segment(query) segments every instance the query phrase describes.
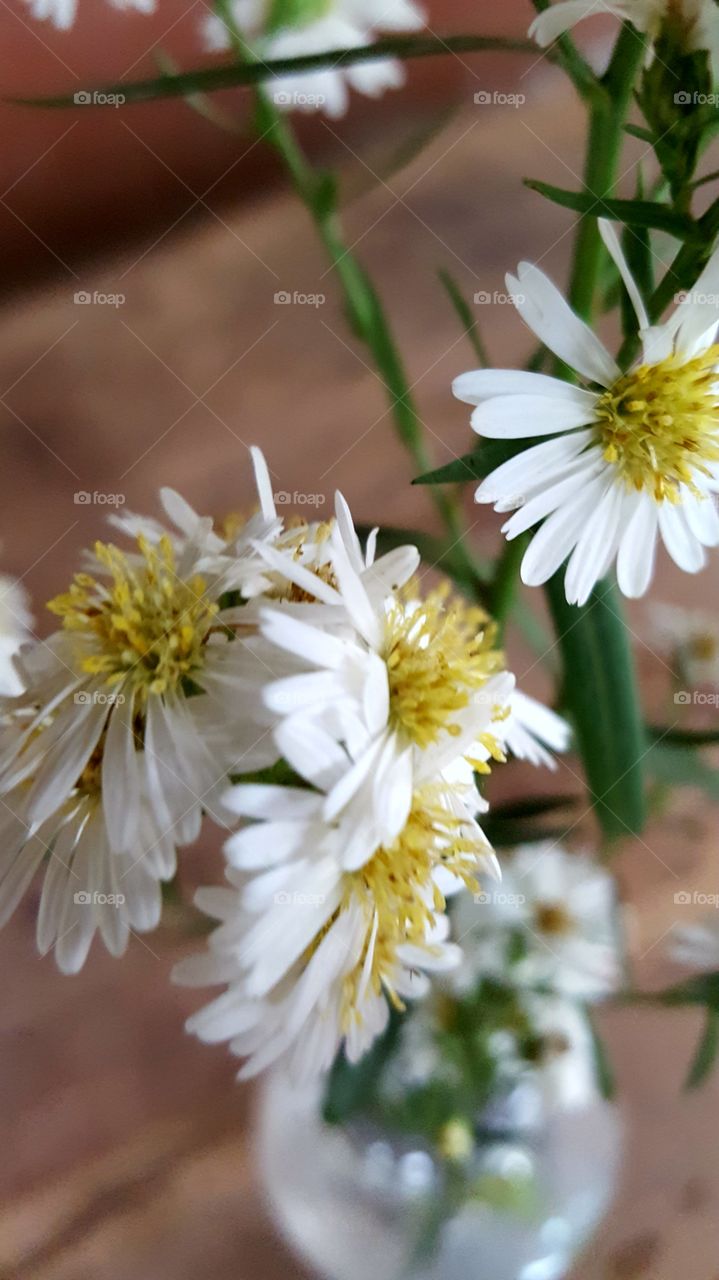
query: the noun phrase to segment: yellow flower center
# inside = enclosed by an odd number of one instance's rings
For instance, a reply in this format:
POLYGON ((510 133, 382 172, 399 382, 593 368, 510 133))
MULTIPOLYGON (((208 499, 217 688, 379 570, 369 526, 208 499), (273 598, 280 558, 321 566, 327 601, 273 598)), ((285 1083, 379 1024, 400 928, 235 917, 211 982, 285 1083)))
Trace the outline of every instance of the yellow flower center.
MULTIPOLYGON (((388 615, 384 651, 389 683, 391 725, 408 741, 423 749, 437 742, 444 732, 456 737, 463 731, 457 717, 493 674, 503 669, 503 655, 493 648, 494 628, 485 612, 458 599, 446 604, 449 588, 444 584, 423 600, 418 600, 411 584, 394 597, 388 615)), ((492 740, 489 752, 498 759, 502 758, 496 743, 492 740)))
POLYGON ((541 933, 556 937, 565 936, 573 932, 575 928, 575 923, 573 918, 566 908, 560 903, 546 902, 541 902, 536 905, 534 916, 536 928, 541 933))
POLYGON ((368 979, 364 977, 364 969, 371 940, 371 929, 357 966, 344 980, 342 1019, 344 1027, 361 1016, 358 1010, 364 981, 379 995, 383 989, 397 1009, 404 1008, 394 986, 398 963, 397 951, 404 945, 424 946, 427 933, 434 928, 446 905, 444 897, 432 878, 439 867, 444 867, 455 875, 474 893, 478 888, 475 877, 478 858, 489 849, 477 833, 444 807, 439 789, 427 786, 415 793, 412 809, 406 826, 393 844, 379 849, 364 867, 345 876, 345 890, 340 911, 347 909, 354 899, 360 903, 369 919, 376 921, 368 979))
POLYGON ((155 547, 140 535, 138 539, 139 555, 128 556, 110 544, 96 543, 95 556, 107 572, 108 580, 98 580, 86 573, 77 574, 68 592, 49 602, 49 609, 62 618, 64 627, 78 636, 80 668, 90 675, 102 677, 110 687, 129 679, 141 703, 150 694, 161 695, 175 688, 202 667, 203 649, 217 612, 217 605, 208 601, 206 582, 199 574, 186 581, 177 577, 173 547, 166 536, 155 547))
POLYGON ((697 472, 710 476, 708 464, 719 461, 719 380, 714 367, 719 361, 719 346, 714 346, 690 362, 673 355, 656 365, 643 365, 622 376, 598 401, 597 427, 605 459, 617 467, 626 485, 636 490, 648 490, 657 502, 678 500, 679 486, 685 484, 697 493, 694 481, 697 472))
POLYGON ((687 652, 689 657, 698 661, 709 662, 714 660, 719 654, 719 636, 708 633, 697 633, 688 641, 687 652))

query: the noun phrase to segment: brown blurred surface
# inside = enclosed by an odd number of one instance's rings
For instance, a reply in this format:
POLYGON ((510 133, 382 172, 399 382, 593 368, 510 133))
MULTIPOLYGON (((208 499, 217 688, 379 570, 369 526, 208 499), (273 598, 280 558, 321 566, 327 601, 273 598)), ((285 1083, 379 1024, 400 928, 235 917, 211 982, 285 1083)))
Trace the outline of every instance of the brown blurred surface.
MULTIPOLYGON (((69 579, 80 547, 103 532, 104 505, 75 503, 76 491, 121 495, 128 508, 155 511, 158 485, 175 484, 203 511, 226 511, 252 501, 245 445, 258 441, 266 450, 277 490, 329 499, 337 485, 345 491, 359 520, 432 525, 427 496, 409 487, 412 469, 393 437, 381 384, 346 330, 334 285, 302 212, 288 195, 275 193, 173 233, 75 277, 61 273, 52 293, 40 291, 0 313, 3 568, 21 574, 39 604, 69 579), (278 290, 327 294, 320 308, 275 304, 278 290), (73 303, 78 288, 126 296, 122 306, 73 303)), ((193 944, 172 912, 161 932, 133 941, 125 960, 115 962, 96 946, 82 975, 68 980, 35 955, 32 932, 36 902, 29 898, 0 938, 3 1110, 0 1275, 11 1280, 179 1280, 266 1280, 304 1274, 276 1239, 262 1207, 250 1146, 248 1092, 233 1084, 234 1066, 222 1048, 204 1048, 184 1036, 183 1019, 203 997, 168 985, 171 963, 193 944)), ((433 273, 436 265, 450 268, 467 293, 503 291, 503 272, 527 255, 563 279, 571 219, 519 187, 522 174, 567 184, 577 168, 582 118, 543 63, 526 80, 524 110, 465 107, 455 124, 408 168, 349 202, 347 230, 387 299, 438 463, 468 446, 467 410, 449 395, 450 379, 473 362, 433 273)), ((715 1280, 719 1264, 719 1165, 716 1136, 719 1078, 690 1098, 680 1088, 699 1028, 695 1016, 623 1010, 605 1018, 629 1127, 626 1169, 616 1208, 576 1275, 577 1280, 715 1280)), ((715 892, 716 817, 686 793, 663 821, 622 852, 622 881, 638 916, 633 945, 643 978, 657 983, 668 975, 661 947, 676 918, 673 895, 679 888, 715 892)), ((518 364, 530 343, 510 305, 477 306, 494 360, 518 364)), ((716 601, 717 558, 696 582, 662 565, 658 597, 716 601)), ((203 848, 184 855, 184 887, 222 875, 216 838, 210 832, 203 848)), ((473 539, 486 551, 494 544, 498 521, 467 504, 473 539)), ((631 615, 650 690, 661 665, 641 641, 643 611, 631 615)), ((356 156, 345 154, 350 183, 374 153, 371 138, 356 156)), ((518 653, 518 675, 531 688, 541 688, 538 669, 518 653)), ((482 88, 507 73, 503 62, 483 69, 482 88)), ((560 789, 573 785, 577 767, 570 760, 560 770, 560 789)), ((345 125, 332 125, 337 151, 344 154, 345 125)))

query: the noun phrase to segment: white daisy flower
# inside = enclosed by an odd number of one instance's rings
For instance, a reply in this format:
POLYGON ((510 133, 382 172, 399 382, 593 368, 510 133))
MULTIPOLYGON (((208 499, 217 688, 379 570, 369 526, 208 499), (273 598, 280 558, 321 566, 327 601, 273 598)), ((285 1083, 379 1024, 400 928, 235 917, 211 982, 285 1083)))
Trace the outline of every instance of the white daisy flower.
POLYGON ((719 62, 719 14, 715 0, 560 0, 536 17, 530 27, 529 34, 544 48, 588 16, 606 13, 631 23, 639 31, 647 35, 652 43, 656 42, 669 19, 681 24, 685 38, 685 46, 688 52, 705 50, 710 53, 715 71, 719 62))
POLYGON ((483 974, 529 986, 548 986, 552 991, 583 999, 597 999, 617 988, 621 977, 614 914, 614 886, 611 876, 588 854, 574 854, 551 842, 538 842, 502 855, 502 886, 473 900, 466 898, 459 903, 455 929, 467 956, 466 972, 474 983, 483 974))
POLYGON ((674 930, 671 938, 669 950, 673 959, 679 963, 695 969, 713 972, 719 970, 719 922, 716 913, 694 923, 679 927, 674 930))
MULTIPOLYGON (((238 27, 258 55, 267 61, 364 46, 377 40, 382 32, 414 31, 424 26, 424 15, 413 0, 371 0, 368 5, 356 0, 324 0, 301 7, 288 5, 286 10, 265 0, 234 0, 234 16, 238 27)), ((317 71, 273 78, 270 86, 274 102, 283 109, 309 111, 321 110, 331 118, 341 117, 347 110, 350 88, 370 97, 379 97, 386 89, 402 87, 405 77, 402 64, 397 60, 386 58, 340 68, 327 67, 317 71)), ((207 46, 212 52, 232 47, 223 19, 213 14, 205 18, 204 29, 207 46)))
POLYGON ((667 603, 651 602, 649 606, 650 634, 652 643, 675 663, 677 672, 693 686, 709 686, 719 687, 719 614, 702 610, 690 609, 667 603))
MULTIPOLYGON (((176 863, 172 834, 159 829, 146 796, 140 795, 134 848, 120 854, 112 849, 108 836, 102 793, 102 754, 98 749, 77 778, 65 801, 43 821, 34 821, 29 813, 28 797, 31 778, 26 777, 3 797, 0 811, 0 927, 12 916, 42 863, 46 863, 37 924, 37 948, 43 955, 52 950, 59 969, 68 974, 78 972, 84 963, 96 930, 110 953, 117 957, 125 951, 131 931, 148 931, 159 924, 162 901, 160 884, 174 875, 176 863)), ((20 732, 16 722, 3 729, 5 739, 20 732)))
POLYGON ((14 660, 23 643, 29 639, 32 622, 27 593, 19 583, 8 577, 0 577, 0 696, 14 696, 22 691, 22 682, 14 660))
POLYGON ((139 535, 136 552, 126 554, 110 544, 97 543, 88 563, 95 571, 78 574, 68 592, 50 603, 50 609, 63 619, 63 630, 24 648, 19 661, 26 692, 4 705, 6 713, 22 722, 0 749, 0 795, 12 789, 21 778, 30 780, 26 802, 29 823, 43 823, 63 806, 98 750, 101 754, 103 808, 109 842, 115 851, 131 853, 137 842, 143 797, 147 797, 160 830, 173 830, 179 844, 195 840, 204 809, 211 809, 215 788, 225 786, 226 770, 250 771, 274 762, 277 754, 255 690, 257 667, 267 674, 267 666, 259 660, 252 636, 245 637, 226 621, 220 606, 224 582, 198 574, 192 547, 177 558, 168 538, 152 545, 139 535))
POLYGON ((504 746, 536 762, 547 760, 546 746, 566 747, 568 731, 564 722, 532 700, 514 693, 514 678, 504 670, 504 656, 492 647, 494 630, 487 614, 457 598, 449 602, 445 585, 422 599, 409 581, 420 561, 415 547, 400 548, 368 568, 363 561, 346 502, 337 495, 338 520, 328 545, 329 568, 320 584, 312 573, 269 547, 258 547, 267 562, 319 604, 259 609, 259 624, 263 639, 295 668, 282 679, 266 681, 264 704, 281 721, 274 733, 279 752, 299 775, 323 788, 326 770, 344 758, 345 773, 328 794, 326 809, 328 820, 351 808, 353 837, 346 856, 360 864, 375 843, 394 839, 406 820, 415 787, 439 775, 471 781, 473 771, 487 773, 489 759, 504 760, 504 746))
POLYGON ((570 309, 557 289, 535 265, 520 264, 517 279, 508 276, 508 288, 523 319, 545 344, 577 372, 587 385, 581 388, 546 375, 515 371, 478 370, 457 377, 452 388, 458 398, 476 406, 471 423, 478 435, 508 440, 550 436, 493 471, 477 489, 476 500, 504 513, 515 511, 502 528, 509 540, 543 522, 523 558, 521 572, 524 583, 537 586, 552 577, 569 557, 565 581, 568 602, 582 605, 616 559, 619 587, 627 597, 643 596, 651 580, 658 536, 679 568, 695 574, 706 565, 705 547, 719 545, 719 520, 715 497, 719 484, 719 348, 714 343, 719 312, 719 251, 715 252, 695 286, 667 322, 652 327, 612 226, 600 219, 601 234, 620 271, 635 308, 642 342, 642 356, 624 373, 593 332, 570 309))
POLYGON ((240 786, 228 800, 235 812, 256 821, 230 838, 226 846, 232 889, 200 890, 197 904, 223 922, 209 941, 209 952, 180 963, 174 977, 187 985, 229 984, 226 992, 189 1020, 187 1027, 208 1043, 229 1040, 233 1053, 249 1059, 239 1075, 250 1076, 281 1060, 300 1078, 329 1069, 343 1041, 348 1059, 357 1061, 387 1024, 390 1004, 402 1010, 405 999, 425 995, 430 983, 426 975, 458 963, 459 950, 447 940, 449 926, 445 911, 445 894, 465 885, 473 886, 480 867, 494 874, 494 857, 473 817, 464 790, 429 784, 416 792, 405 824, 392 844, 375 848, 363 866, 345 870, 346 825, 325 819, 323 794, 294 788, 240 786))
MULTIPOLYGON (((60 30, 68 30, 73 26, 77 12, 77 0, 26 0, 33 18, 42 21, 49 20, 60 30)), ((113 7, 122 10, 134 9, 146 14, 153 13, 156 7, 155 0, 111 0, 113 7)))

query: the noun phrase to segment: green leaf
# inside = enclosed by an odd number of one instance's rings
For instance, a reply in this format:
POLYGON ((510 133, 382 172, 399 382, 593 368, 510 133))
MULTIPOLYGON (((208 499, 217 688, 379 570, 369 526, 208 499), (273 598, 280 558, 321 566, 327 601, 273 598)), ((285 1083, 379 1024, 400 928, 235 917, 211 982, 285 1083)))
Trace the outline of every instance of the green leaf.
MULTIPOLYGON (((197 68, 177 75, 167 75, 134 82, 122 81, 86 91, 91 102, 102 95, 120 95, 120 101, 128 103, 214 92, 236 86, 257 85, 276 77, 318 70, 328 67, 337 68, 385 58, 409 59, 442 55, 491 51, 517 52, 536 55, 536 44, 527 40, 513 40, 495 36, 463 35, 450 35, 445 37, 393 36, 359 48, 339 49, 289 58, 197 68)), ((34 107, 66 107, 76 105, 74 93, 31 98, 8 98, 5 102, 34 107)), ((83 96, 84 107, 89 99, 83 96)))
POLYGON ((349 1062, 342 1051, 337 1057, 328 1078, 323 1106, 323 1117, 328 1124, 340 1125, 370 1106, 375 1097, 376 1087, 383 1069, 396 1047, 401 1024, 401 1015, 392 1010, 387 1028, 356 1065, 349 1062))
POLYGON ((641 832, 647 818, 644 782, 646 737, 637 699, 633 660, 618 593, 610 581, 599 582, 586 606, 579 608, 567 604, 562 572, 552 578, 545 588, 553 616, 558 646, 562 654, 564 700, 574 725, 577 745, 582 757, 592 800, 605 836, 610 839, 641 832))
POLYGON ((707 1008, 705 1027, 686 1081, 686 1087, 691 1090, 698 1087, 706 1080, 714 1065, 719 1051, 719 1010, 712 1008, 707 1008))
MULTIPOLYGON (((509 460, 528 446, 526 441, 483 440, 471 453, 466 454, 439 468, 415 478, 412 483, 416 485, 433 485, 449 483, 462 483, 483 478, 504 462, 509 460)), ((537 440, 533 437, 530 444, 544 441, 546 437, 537 440)))
POLYGON ((477 319, 473 314, 470 307, 456 282, 447 270, 441 269, 438 276, 448 295, 481 368, 487 368, 490 364, 488 353, 482 338, 477 319))
POLYGON ((491 845, 497 849, 514 847, 520 844, 529 844, 547 840, 562 840, 575 821, 577 798, 569 796, 537 797, 511 804, 492 806, 489 813, 483 818, 482 828, 491 845), (567 809, 566 816, 562 822, 549 822, 544 820, 567 809))
POLYGON ((709 765, 689 747, 674 745, 666 740, 653 744, 647 756, 647 770, 655 780, 669 786, 685 786, 702 790, 714 800, 719 800, 719 770, 709 765))
POLYGON ((697 748, 705 746, 719 744, 719 729, 696 730, 680 729, 673 726, 648 725, 647 731, 650 738, 658 742, 662 742, 669 745, 697 748))
POLYGON ((584 215, 605 216, 629 226, 649 228, 664 231, 681 240, 693 240, 697 235, 697 225, 691 217, 677 212, 669 206, 647 201, 606 198, 597 197, 587 192, 573 192, 531 179, 525 179, 525 185, 555 203, 584 215))
POLYGON ((596 1025, 593 1011, 590 1005, 584 1005, 583 1009, 592 1041, 596 1082, 602 1096, 608 1100, 612 1100, 616 1094, 616 1083, 612 1067, 604 1041, 596 1025))

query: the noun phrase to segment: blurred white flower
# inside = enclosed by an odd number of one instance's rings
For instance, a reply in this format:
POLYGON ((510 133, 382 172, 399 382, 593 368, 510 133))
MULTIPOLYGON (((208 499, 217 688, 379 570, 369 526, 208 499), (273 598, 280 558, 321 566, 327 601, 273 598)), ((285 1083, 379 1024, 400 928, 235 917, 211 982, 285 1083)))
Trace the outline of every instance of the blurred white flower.
MULTIPOLYGON (((98 930, 109 952, 118 957, 126 948, 130 932, 150 930, 158 925, 161 909, 161 881, 170 879, 175 873, 175 851, 172 834, 160 828, 144 793, 137 800, 138 813, 133 846, 119 853, 110 844, 103 806, 100 752, 87 762, 63 802, 43 821, 32 820, 28 811, 28 795, 34 781, 20 768, 18 784, 4 795, 0 809, 0 842, 3 848, 0 869, 0 927, 12 916, 38 869, 46 862, 37 923, 37 948, 43 955, 52 950, 58 966, 63 973, 77 973, 84 963, 94 934, 98 930)), ((21 726, 13 721, 2 730, 2 745, 5 752, 10 737, 17 737, 21 726)), ((41 738, 46 729, 36 727, 35 733, 41 738)))
POLYGON ((652 577, 658 536, 680 569, 696 574, 706 563, 705 547, 719 545, 719 520, 715 496, 719 486, 719 347, 714 345, 719 314, 719 251, 715 251, 694 289, 686 294, 669 321, 651 327, 637 284, 632 279, 613 226, 600 218, 600 228, 635 307, 644 352, 635 365, 624 374, 595 334, 572 312, 555 286, 535 265, 520 263, 517 279, 508 276, 508 288, 523 319, 541 340, 589 384, 585 389, 543 374, 478 369, 454 380, 454 395, 473 405, 472 426, 480 436, 509 440, 531 437, 552 437, 524 450, 489 474, 476 491, 476 501, 493 504, 500 513, 515 512, 502 527, 509 540, 542 522, 523 557, 522 580, 533 587, 549 580, 569 558, 565 579, 566 600, 580 606, 616 560, 620 590, 629 597, 643 596, 652 577))
POLYGON ((20 649, 21 645, 29 639, 32 621, 27 594, 22 586, 12 578, 0 576, 0 696, 10 696, 18 694, 22 689, 22 682, 13 659, 20 649))
POLYGON ((494 875, 494 859, 461 791, 453 796, 447 786, 426 786, 416 792, 405 825, 391 845, 375 847, 362 866, 347 868, 345 824, 326 820, 322 793, 274 786, 238 786, 227 801, 239 815, 256 819, 226 843, 231 889, 200 890, 197 904, 223 922, 209 940, 209 952, 182 962, 175 971, 176 980, 190 985, 229 984, 226 992, 189 1020, 188 1028, 210 1043, 229 1039, 232 1052, 248 1059, 240 1075, 253 1075, 281 1059, 300 1079, 329 1068, 343 1042, 349 1059, 356 1062, 386 1025, 390 1004, 402 1009, 404 1000, 424 995, 428 988, 427 974, 454 966, 460 951, 448 941, 445 893, 463 885, 473 886, 479 869, 494 875))
POLYGON ((589 854, 574 854, 551 842, 541 842, 502 853, 502 885, 477 897, 458 900, 456 931, 467 958, 461 977, 465 985, 484 975, 527 986, 546 987, 554 992, 587 1000, 597 999, 617 988, 621 974, 614 916, 614 886, 612 878, 589 854))
POLYGON ((673 959, 682 964, 692 968, 710 971, 719 971, 719 920, 716 911, 712 916, 708 916, 700 921, 676 928, 671 935, 669 950, 673 959))
MULTIPOLYGON (((72 27, 76 17, 78 0, 26 0, 34 19, 43 21, 47 20, 52 22, 59 29, 66 30, 72 27)), ((134 9, 146 14, 154 12, 156 7, 155 0, 110 0, 113 7, 122 10, 134 9)))
POLYGON ((719 687, 719 614, 701 610, 689 609, 667 603, 651 602, 648 607, 651 643, 676 663, 677 673, 685 678, 693 686, 711 685, 719 687))
MULTIPOLYGON (((413 0, 370 0, 369 4, 356 0, 307 0, 299 5, 280 0, 234 0, 233 12, 237 27, 257 55, 267 61, 362 47, 376 41, 382 32, 414 31, 424 26, 424 15, 413 0)), ((404 69, 398 60, 383 58, 340 68, 329 66, 316 71, 278 76, 268 83, 267 89, 276 105, 285 110, 322 111, 333 119, 342 116, 347 109, 350 88, 370 97, 378 97, 387 89, 400 87, 404 82, 404 69)), ((213 13, 204 20, 205 39, 209 49, 216 51, 230 48, 232 43, 224 21, 213 13)))

